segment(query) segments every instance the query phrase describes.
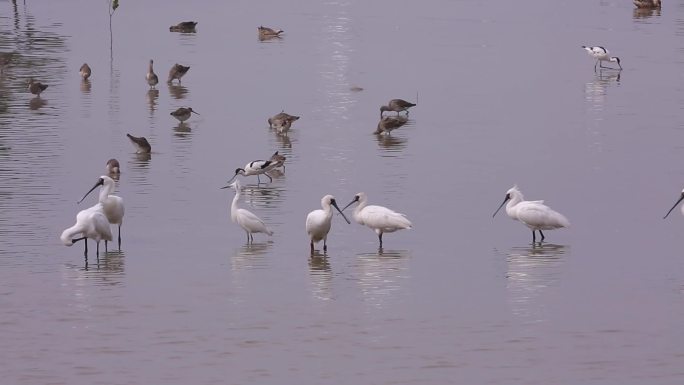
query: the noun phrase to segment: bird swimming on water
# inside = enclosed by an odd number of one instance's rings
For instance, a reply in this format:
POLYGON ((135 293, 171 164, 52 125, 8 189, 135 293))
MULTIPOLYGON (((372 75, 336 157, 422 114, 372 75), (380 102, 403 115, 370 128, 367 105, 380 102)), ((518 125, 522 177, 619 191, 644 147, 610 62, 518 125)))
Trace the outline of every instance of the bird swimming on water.
POLYGON ((398 116, 400 112, 405 111, 408 115, 408 109, 417 105, 401 99, 391 99, 387 105, 380 106, 380 115, 382 119, 383 112, 388 111, 392 111, 397 112, 398 116))
POLYGON ((80 75, 81 76, 83 80, 87 80, 91 75, 92 73, 91 69, 87 63, 85 63, 80 67, 79 71, 80 75))
POLYGON ((494 217, 502 207, 506 204, 506 212, 509 217, 522 223, 532 230, 533 236, 533 243, 536 242, 535 231, 539 231, 542 243, 545 238, 542 230, 552 230, 560 228, 569 227, 570 223, 566 217, 545 205, 543 200, 531 201, 525 201, 522 192, 515 186, 507 191, 505 198, 501 205, 496 210, 492 217, 494 217))
POLYGON ((145 154, 151 152, 151 146, 147 139, 144 137, 136 137, 132 135, 127 133, 127 136, 135 147, 136 147, 136 153, 141 153, 145 154))
POLYGON ((190 107, 181 107, 174 111, 169 114, 178 120, 182 123, 189 119, 192 113, 199 115, 200 114, 196 112, 190 107))
POLYGON ((622 70, 620 58, 611 56, 608 50, 601 46, 592 46, 594 47, 586 46, 582 46, 587 52, 591 56, 596 59, 596 61, 594 69, 596 70, 596 66, 598 65, 602 68, 618 70, 616 68, 610 67, 606 67, 602 66, 602 62, 614 62, 618 64, 620 70, 622 70))
POLYGON ((172 67, 169 72, 167 83, 172 83, 173 80, 177 79, 179 83, 180 85, 181 83, 181 78, 187 73, 190 68, 190 66, 184 66, 177 63, 172 66, 172 67))

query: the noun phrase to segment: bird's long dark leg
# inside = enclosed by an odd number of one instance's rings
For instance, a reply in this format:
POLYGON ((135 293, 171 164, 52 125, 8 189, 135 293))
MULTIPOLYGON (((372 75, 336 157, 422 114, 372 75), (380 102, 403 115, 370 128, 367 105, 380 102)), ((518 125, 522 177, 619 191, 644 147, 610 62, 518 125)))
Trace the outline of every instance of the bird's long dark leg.
POLYGON ((109 253, 108 252, 107 241, 105 241, 105 254, 109 253))
POLYGON ((380 246, 378 247, 382 248, 383 246, 382 237, 383 233, 381 233, 378 235, 379 239, 379 244, 380 246))
POLYGON ((533 245, 536 241, 535 230, 532 230, 533 236, 533 245))
POLYGON ((247 244, 249 244, 249 232, 246 231, 247 239, 247 244))
POLYGON ((323 249, 324 253, 328 252, 327 251, 327 240, 325 237, 323 241, 324 242, 323 249))
POLYGON ((266 173, 263 174, 266 175, 269 179, 270 182, 272 182, 272 177, 266 173))
POLYGON ((595 64, 595 67, 594 68, 596 72, 597 66, 599 64, 599 60, 597 60, 595 64))
POLYGON ((312 257, 314 254, 314 244, 312 240, 310 243, 310 250, 312 257))
POLYGON ((118 245, 120 251, 121 248, 121 224, 119 224, 118 229, 118 245))
POLYGON ((541 241, 539 242, 543 242, 545 238, 545 237, 542 231, 541 230, 540 228, 539 232, 541 236, 541 241))
POLYGON ((96 255, 99 260, 99 241, 97 241, 96 244, 96 255))

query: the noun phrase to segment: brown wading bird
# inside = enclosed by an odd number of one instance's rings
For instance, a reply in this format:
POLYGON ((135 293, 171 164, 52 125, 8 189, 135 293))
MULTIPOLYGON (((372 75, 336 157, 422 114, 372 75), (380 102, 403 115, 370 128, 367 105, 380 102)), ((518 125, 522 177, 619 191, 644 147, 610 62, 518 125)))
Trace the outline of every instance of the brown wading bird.
POLYGON ((169 114, 174 117, 182 123, 189 119, 192 113, 199 115, 200 114, 196 112, 190 107, 181 107, 174 111, 169 114))
POLYGON ((106 167, 106 169, 108 174, 120 174, 120 165, 118 160, 114 158, 107 160, 106 167))
POLYGON ((198 23, 199 22, 189 21, 184 21, 186 22, 181 22, 173 26, 170 26, 169 29, 172 32, 180 32, 187 33, 196 32, 195 28, 198 23))
POLYGON ((91 75, 92 73, 91 69, 87 63, 85 63, 80 67, 79 71, 80 75, 81 76, 83 80, 87 80, 91 75))
POLYGON ((397 112, 398 116, 400 112, 405 111, 408 115, 408 108, 412 107, 417 105, 401 99, 391 99, 387 105, 380 106, 380 112, 381 118, 384 111, 392 111, 397 112))
POLYGON ((127 136, 131 141, 136 148, 136 153, 143 153, 147 154, 151 152, 151 146, 150 144, 145 137, 137 137, 130 135, 132 134, 127 134, 127 136))
POLYGON ((48 85, 45 85, 39 82, 34 81, 34 79, 30 78, 28 82, 28 89, 31 93, 36 95, 40 98, 40 95, 44 90, 48 88, 48 85))
POLYGON ((661 0, 633 0, 633 4, 638 8, 647 9, 654 9, 661 8, 661 0))
POLYGON ((281 30, 276 30, 266 27, 260 26, 258 29, 259 40, 264 40, 282 37, 279 35, 285 31, 281 30))
POLYGON ((378 123, 377 128, 374 134, 380 134, 384 133, 389 134, 391 131, 404 125, 408 122, 407 118, 403 116, 386 116, 381 118, 380 122, 378 123))
POLYGON ((268 119, 268 121, 270 128, 276 129, 280 134, 288 132, 290 130, 292 122, 297 120, 301 117, 288 114, 281 110, 281 112, 268 119))
POLYGON ((270 160, 273 164, 273 169, 277 168, 282 167, 284 171, 284 165, 286 159, 288 159, 284 156, 282 154, 281 156, 277 150, 271 157, 270 160))
POLYGON ((179 84, 181 84, 181 78, 187 73, 190 68, 189 66, 184 66, 177 63, 170 69, 169 73, 167 83, 172 83, 173 80, 176 79, 178 80, 179 84))
POLYGON ((148 73, 147 71, 146 78, 147 82, 150 87, 151 88, 155 88, 155 87, 158 83, 158 76, 154 73, 153 66, 153 61, 152 58, 149 62, 148 73))

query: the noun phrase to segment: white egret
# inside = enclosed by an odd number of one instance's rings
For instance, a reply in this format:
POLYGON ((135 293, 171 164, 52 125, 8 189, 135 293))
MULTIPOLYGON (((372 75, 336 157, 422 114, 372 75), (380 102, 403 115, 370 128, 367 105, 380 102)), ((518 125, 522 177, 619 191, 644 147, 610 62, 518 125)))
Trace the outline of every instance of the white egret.
POLYGON ((314 244, 323 240, 323 249, 325 253, 327 250, 327 236, 330 230, 333 212, 331 207, 335 207, 349 225, 350 222, 344 214, 339 208, 333 195, 325 195, 321 200, 322 209, 318 209, 310 212, 307 216, 306 221, 306 230, 310 240, 310 246, 312 256, 314 251, 314 244))
POLYGON ((362 192, 356 194, 353 200, 343 208, 343 210, 355 203, 359 204, 354 210, 352 215, 356 222, 360 224, 368 227, 375 231, 379 239, 379 247, 383 248, 383 243, 382 239, 383 233, 389 233, 404 229, 412 229, 412 224, 408 219, 405 214, 398 213, 385 207, 373 205, 367 206, 367 195, 362 192))
MULTIPOLYGON (((594 69, 596 70, 596 66, 600 63, 606 61, 607 62, 615 62, 619 65, 619 70, 623 70, 622 69, 620 61, 620 58, 616 57, 612 57, 609 53, 604 47, 600 46, 592 46, 594 47, 586 46, 582 46, 588 53, 588 54, 596 59, 596 61, 594 69)), ((600 68, 614 69, 617 70, 617 69, 610 67, 604 67, 600 64, 600 68)))
POLYGON ((105 239, 105 252, 107 252, 106 247, 106 242, 112 240, 112 236, 110 226, 104 213, 102 204, 99 203, 87 209, 81 210, 76 217, 76 224, 73 226, 64 230, 59 238, 65 246, 71 246, 78 241, 83 240, 85 245, 84 255, 87 259, 88 249, 87 242, 88 238, 92 239, 96 241, 97 247, 96 251, 99 258, 99 242, 105 239), (73 237, 80 235, 77 239, 73 237))
MULTIPOLYGON (((112 194, 115 189, 115 183, 113 179, 107 176, 102 175, 91 189, 77 203, 81 202, 95 189, 99 186, 102 186, 99 195, 99 203, 101 204, 103 212, 108 220, 109 223, 118 225, 118 245, 120 250, 121 244, 121 227, 125 210, 123 200, 121 197, 112 194)), ((107 241, 105 240, 105 246, 107 241)))
POLYGON ((380 115, 382 119, 383 111, 392 111, 397 112, 397 116, 402 111, 406 111, 408 115, 408 108, 412 107, 417 105, 401 99, 391 99, 387 105, 380 106, 380 115))
MULTIPOLYGON (((672 207, 667 213, 664 217, 663 219, 667 218, 672 211, 677 207, 677 205, 684 200, 684 190, 683 190, 679 198, 672 207)), ((683 205, 681 209, 682 213, 683 215, 684 213, 684 207, 683 205)))
POLYGON ((231 220, 244 229, 247 235, 247 243, 253 242, 253 233, 267 233, 270 237, 273 233, 260 218, 253 213, 245 209, 241 209, 236 205, 241 195, 241 187, 239 181, 236 181, 226 186, 221 188, 222 189, 233 187, 236 193, 231 205, 231 220))
POLYGON ((545 205, 543 200, 533 201, 525 201, 522 192, 515 186, 507 191, 504 201, 497 209, 493 215, 493 218, 506 203, 506 211, 508 216, 515 220, 518 220, 532 230, 533 236, 533 244, 536 240, 534 231, 538 230, 541 236, 541 243, 546 238, 541 230, 551 230, 570 226, 568 219, 564 216, 545 205))

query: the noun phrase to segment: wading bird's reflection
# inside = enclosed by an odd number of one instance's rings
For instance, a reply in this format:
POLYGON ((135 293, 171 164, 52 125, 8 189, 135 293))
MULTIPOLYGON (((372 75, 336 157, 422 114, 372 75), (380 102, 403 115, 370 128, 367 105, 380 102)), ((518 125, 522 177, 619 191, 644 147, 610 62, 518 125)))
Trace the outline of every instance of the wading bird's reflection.
POLYGON ((43 107, 47 104, 47 101, 43 98, 37 97, 35 97, 31 99, 30 98, 29 105, 30 110, 37 110, 43 107))
POLYGON ((633 19, 637 20, 641 19, 645 19, 653 17, 657 17, 661 16, 661 8, 635 8, 633 11, 633 19))
POLYGON ((184 99, 188 93, 188 89, 182 85, 178 84, 167 83, 168 85, 169 92, 172 96, 173 97, 178 100, 184 99))
POLYGON ((366 303, 374 307, 381 308, 393 297, 397 295, 405 281, 410 278, 408 261, 411 253, 407 250, 389 250, 380 248, 376 253, 368 253, 358 254, 355 265, 357 272, 359 287, 366 303))
POLYGON ((87 79, 82 79, 80 85, 80 91, 85 94, 90 94, 92 85, 90 81, 87 79))
POLYGON ((333 299, 332 286, 332 272, 330 262, 328 256, 325 254, 321 254, 318 250, 314 254, 309 257, 309 269, 311 284, 312 295, 317 299, 326 301, 333 299))
POLYGON ((267 260, 263 257, 273 245, 273 241, 267 241, 265 242, 255 242, 246 244, 236 249, 231 261, 231 269, 233 272, 248 269, 255 269, 267 267, 267 260))
POLYGON ((155 112, 157 105, 157 100, 159 96, 159 90, 155 89, 149 89, 146 94, 148 101, 149 106, 150 114, 153 114, 155 112))
POLYGON ((561 275, 561 268, 563 264, 563 257, 569 250, 568 246, 546 243, 523 247, 514 247, 508 252, 507 261, 507 285, 510 306, 513 313, 529 322, 542 322, 546 320, 545 301, 543 297, 549 289, 557 285, 561 275))

